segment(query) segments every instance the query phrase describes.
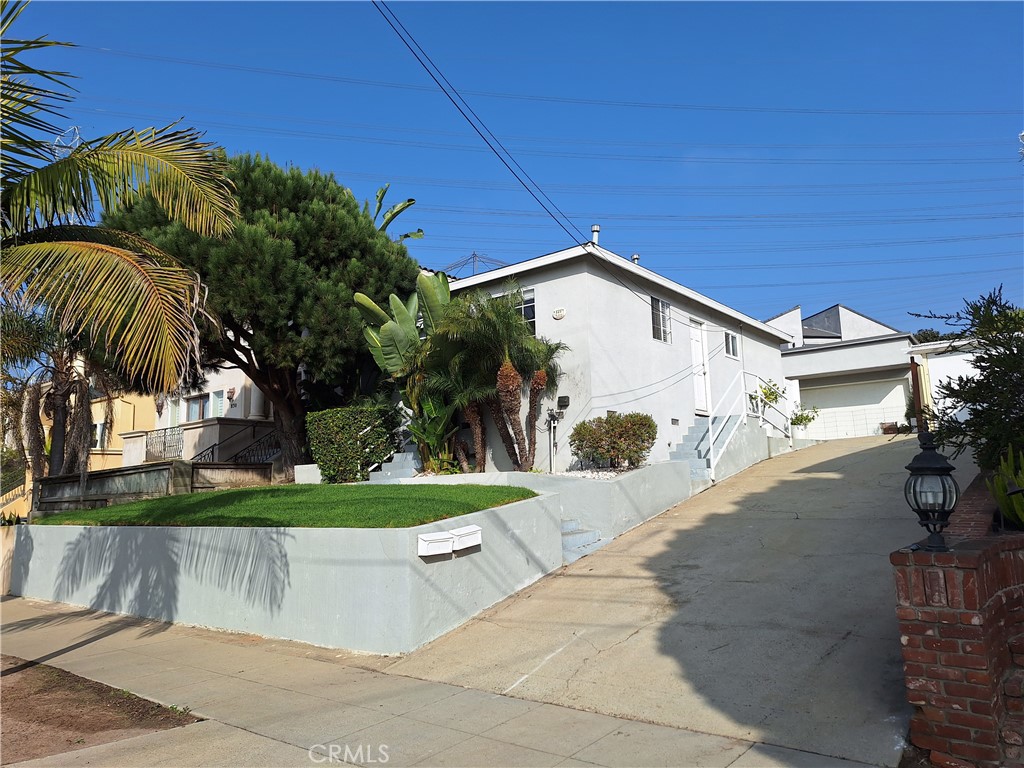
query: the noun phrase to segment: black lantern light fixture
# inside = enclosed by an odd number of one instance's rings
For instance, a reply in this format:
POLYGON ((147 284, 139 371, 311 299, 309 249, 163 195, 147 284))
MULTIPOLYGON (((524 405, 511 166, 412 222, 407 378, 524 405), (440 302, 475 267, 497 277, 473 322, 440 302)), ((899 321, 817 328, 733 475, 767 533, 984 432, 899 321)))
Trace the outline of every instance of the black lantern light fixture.
POLYGON ((948 551, 942 532, 948 524, 950 516, 960 498, 960 489, 951 474, 955 469, 944 456, 938 453, 931 433, 926 431, 918 434, 921 451, 906 467, 910 474, 906 482, 904 490, 906 501, 919 517, 919 522, 929 533, 925 549, 934 552, 948 551))

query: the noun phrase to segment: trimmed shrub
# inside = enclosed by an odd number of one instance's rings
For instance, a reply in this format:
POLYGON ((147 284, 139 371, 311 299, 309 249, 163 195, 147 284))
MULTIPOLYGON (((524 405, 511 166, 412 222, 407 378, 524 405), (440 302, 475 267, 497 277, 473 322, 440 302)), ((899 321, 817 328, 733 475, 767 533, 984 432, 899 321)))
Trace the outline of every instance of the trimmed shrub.
POLYGON ((368 479, 369 467, 382 462, 397 449, 397 431, 401 423, 397 410, 390 406, 353 406, 308 413, 306 421, 311 453, 320 470, 323 481, 329 483, 351 482, 368 479))
POLYGON ((584 464, 607 465, 613 468, 634 467, 644 464, 657 437, 657 427, 651 415, 641 413, 613 414, 578 423, 574 428, 569 439, 572 452, 584 464))

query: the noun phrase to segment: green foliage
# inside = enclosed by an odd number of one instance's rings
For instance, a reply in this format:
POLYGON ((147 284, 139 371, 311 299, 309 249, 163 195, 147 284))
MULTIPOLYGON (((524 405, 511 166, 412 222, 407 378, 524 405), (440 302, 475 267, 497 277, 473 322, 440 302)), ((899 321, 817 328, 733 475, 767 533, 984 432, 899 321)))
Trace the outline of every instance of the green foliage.
POLYGON ((607 463, 611 468, 635 467, 644 463, 657 437, 657 425, 650 415, 642 413, 612 414, 605 417, 599 417, 576 424, 569 438, 572 453, 585 464, 603 465, 607 463))
POLYGON ((453 457, 452 439, 458 431, 458 425, 453 425, 452 420, 457 408, 455 403, 445 404, 441 398, 427 396, 420 401, 420 413, 412 416, 408 428, 421 448, 424 471, 438 473, 451 473, 457 469, 453 457))
POLYGON ((355 406, 309 413, 306 418, 311 453, 320 470, 324 483, 352 482, 367 479, 369 470, 372 465, 382 462, 396 450, 396 432, 400 424, 399 415, 393 407, 370 406, 366 407, 355 406))
POLYGON ((819 413, 818 407, 813 407, 809 410, 804 408, 800 403, 796 403, 796 409, 791 417, 790 422, 792 426, 797 427, 806 426, 813 422, 817 417, 819 413))
POLYGON ((1003 456, 1024 450, 1024 310, 1003 299, 1001 287, 976 300, 966 301, 964 310, 952 315, 914 315, 944 320, 949 325, 959 328, 953 343, 963 342, 965 350, 971 351, 976 374, 942 382, 937 387, 939 411, 929 414, 937 444, 953 447, 954 458, 971 447, 978 466, 985 470, 996 470, 1003 456))
POLYGON ((458 516, 534 497, 535 493, 528 489, 499 486, 453 485, 313 485, 272 486, 163 497, 90 510, 78 510, 45 517, 37 523, 47 525, 204 526, 342 528, 394 528, 409 527, 458 516))
POLYGON ((931 328, 923 328, 913 333, 917 343, 922 344, 945 340, 951 340, 957 338, 956 332, 944 332, 931 328))
POLYGON ((121 370, 141 379, 152 389, 171 392, 196 364, 197 315, 203 304, 203 290, 193 273, 148 241, 121 230, 81 224, 94 221, 95 212, 132 204, 143 195, 153 196, 167 215, 198 232, 215 237, 231 232, 237 209, 222 161, 198 131, 177 126, 121 131, 81 143, 55 159, 52 142, 66 124, 63 106, 72 100, 69 73, 43 69, 32 57, 49 48, 74 46, 40 37, 20 39, 15 29, 27 3, 2 0, 0 18, 2 65, 0 166, 0 248, 0 299, 7 306, 45 318, 66 337, 100 339, 121 370))
POLYGON ((991 478, 986 480, 986 485, 996 501, 999 508, 1004 517, 1013 521, 1019 526, 1024 526, 1024 494, 1008 495, 1010 481, 1020 488, 1024 488, 1024 451, 1014 453, 1011 449, 1005 454, 991 478))
MULTIPOLYGON (((368 296, 358 291, 354 296, 356 306, 366 324, 363 332, 368 348, 379 368, 404 388, 417 367, 428 363, 423 354, 450 300, 450 294, 446 274, 441 272, 431 275, 420 273, 416 279, 416 291, 403 303, 397 295, 391 294, 388 299, 390 315, 368 296), (420 319, 423 327, 423 339, 417 323, 420 319)), ((418 392, 406 391, 414 409, 418 392)))
POLYGON ((346 405, 373 388, 377 370, 364 341, 362 319, 353 298, 357 291, 379 303, 392 293, 405 294, 413 288, 419 270, 402 245, 380 230, 372 217, 332 175, 292 168, 283 169, 261 156, 241 155, 229 160, 229 176, 236 188, 242 218, 231 237, 223 241, 201 237, 168 220, 150 200, 144 200, 130 209, 105 216, 107 224, 140 233, 198 273, 209 292, 207 305, 227 332, 209 330, 203 340, 204 362, 238 366, 273 403, 287 464, 304 461, 306 397, 314 409, 346 405))
POLYGON ((763 401, 771 405, 775 405, 780 401, 784 387, 770 379, 760 385, 759 390, 763 401))

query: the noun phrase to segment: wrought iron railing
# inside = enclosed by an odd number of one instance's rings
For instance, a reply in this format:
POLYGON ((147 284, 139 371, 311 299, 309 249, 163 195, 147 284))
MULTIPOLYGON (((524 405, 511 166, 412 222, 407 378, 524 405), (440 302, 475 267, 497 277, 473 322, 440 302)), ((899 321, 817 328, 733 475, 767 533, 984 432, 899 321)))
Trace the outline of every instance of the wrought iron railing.
POLYGON ((226 438, 222 439, 193 456, 191 460, 194 463, 210 463, 216 460, 217 449, 244 432, 252 430, 255 435, 256 426, 250 425, 246 425, 226 438))
POLYGON ((266 463, 272 461, 281 450, 278 432, 274 430, 264 435, 231 457, 227 461, 233 463, 266 463))
POLYGON ((178 459, 182 458, 183 442, 183 431, 181 426, 177 426, 148 432, 146 436, 146 461, 157 461, 171 459, 178 459))

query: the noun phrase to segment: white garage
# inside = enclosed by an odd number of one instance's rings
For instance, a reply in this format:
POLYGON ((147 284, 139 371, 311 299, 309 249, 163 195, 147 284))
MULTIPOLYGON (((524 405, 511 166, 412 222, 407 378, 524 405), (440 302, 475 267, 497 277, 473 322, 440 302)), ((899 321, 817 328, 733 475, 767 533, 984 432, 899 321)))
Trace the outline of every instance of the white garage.
POLYGON ((907 403, 910 392, 910 383, 907 375, 902 377, 851 383, 828 384, 816 386, 813 380, 801 380, 800 393, 801 401, 804 408, 818 407, 819 411, 818 418, 807 427, 806 437, 817 439, 832 439, 882 434, 881 424, 890 422, 905 423, 907 403))

